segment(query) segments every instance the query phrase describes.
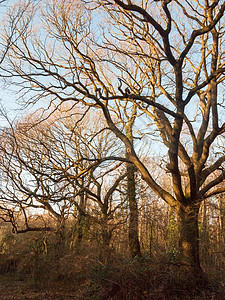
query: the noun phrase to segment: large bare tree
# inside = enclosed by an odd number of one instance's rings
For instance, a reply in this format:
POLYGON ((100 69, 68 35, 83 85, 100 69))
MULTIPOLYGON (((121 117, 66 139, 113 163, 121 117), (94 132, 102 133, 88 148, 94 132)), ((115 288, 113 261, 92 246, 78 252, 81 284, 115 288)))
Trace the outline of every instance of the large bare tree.
POLYGON ((73 101, 75 106, 81 103, 91 110, 98 109, 103 114, 109 128, 124 145, 126 149, 126 159, 133 163, 151 189, 174 209, 177 216, 179 235, 179 245, 183 263, 192 271, 200 270, 198 220, 199 209, 202 201, 225 190, 223 183, 225 176, 224 164, 225 156, 219 149, 225 126, 223 121, 224 109, 223 99, 225 66, 224 59, 224 21, 225 1, 215 0, 211 1, 205 0, 195 2, 186 0, 178 1, 163 0, 159 1, 120 0, 72 1, 53 0, 36 4, 29 2, 21 7, 16 7, 8 14, 8 23, 5 29, 5 44, 10 36, 11 47, 5 60, 5 66, 2 70, 2 76, 13 78, 15 83, 20 86, 21 98, 26 104, 34 103, 42 99, 58 105, 69 100, 73 101), (163 166, 166 172, 170 174, 173 193, 165 189, 143 161, 138 153, 141 141, 149 130, 163 156, 168 151, 167 162, 163 166), (140 142, 133 143, 127 134, 124 124, 128 121, 124 110, 129 114, 134 103, 137 107, 136 130, 140 142), (216 155, 210 150, 218 148, 216 155))

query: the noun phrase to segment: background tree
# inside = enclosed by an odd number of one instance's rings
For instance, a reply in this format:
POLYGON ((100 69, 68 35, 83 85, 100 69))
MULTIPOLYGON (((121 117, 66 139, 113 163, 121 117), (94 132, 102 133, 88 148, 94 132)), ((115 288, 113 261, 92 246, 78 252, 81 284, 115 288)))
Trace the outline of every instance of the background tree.
POLYGON ((1 168, 2 180, 1 193, 2 209, 11 222, 16 233, 41 230, 50 230, 49 227, 30 227, 28 215, 30 210, 47 210, 57 221, 56 231, 60 245, 65 244, 65 222, 72 214, 75 216, 73 211, 77 209, 78 216, 77 244, 81 243, 86 220, 90 219, 100 226, 105 253, 108 253, 113 229, 117 228, 116 221, 111 224, 114 215, 121 204, 119 195, 121 191, 120 183, 127 176, 122 166, 123 162, 109 161, 120 151, 115 143, 110 131, 101 129, 101 120, 95 121, 87 116, 77 123, 76 119, 77 111, 73 112, 65 106, 65 110, 51 115, 46 121, 39 122, 40 114, 32 114, 8 128, 3 129, 1 137, 1 168), (16 213, 23 212, 26 228, 18 229, 19 224, 15 217, 16 213), (90 129, 84 126, 88 123, 92 125, 90 129), (113 197, 116 192, 117 196, 113 197))

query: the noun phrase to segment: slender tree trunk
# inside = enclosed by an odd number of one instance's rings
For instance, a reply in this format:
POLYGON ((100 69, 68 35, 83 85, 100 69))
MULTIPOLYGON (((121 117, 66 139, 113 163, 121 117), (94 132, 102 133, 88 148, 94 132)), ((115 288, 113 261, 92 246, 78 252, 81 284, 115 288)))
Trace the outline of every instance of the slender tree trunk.
MULTIPOLYGON (((84 229, 86 220, 85 212, 87 203, 87 199, 86 194, 84 191, 81 191, 80 195, 79 204, 80 209, 78 212, 78 226, 77 231, 76 246, 78 250, 80 246, 81 246, 83 238, 84 233, 84 229)), ((83 179, 82 177, 82 185, 84 184, 83 179)))
POLYGON ((65 233, 65 220, 63 214, 57 221, 56 239, 55 249, 56 255, 60 257, 65 251, 65 238, 66 240, 65 233))
POLYGON ((81 213, 79 213, 78 220, 78 228, 77 241, 77 245, 80 245, 82 243, 83 235, 83 228, 84 230, 83 226, 84 228, 85 216, 81 213))
MULTIPOLYGON (((129 242, 129 249, 131 257, 140 256, 141 256, 140 243, 139 244, 138 229, 138 208, 136 196, 136 184, 135 177, 136 167, 132 164, 127 163, 127 195, 129 206, 130 213, 128 234, 129 242)), ((133 134, 132 130, 136 114, 137 108, 134 104, 132 115, 127 124, 125 128, 126 134, 127 137, 132 145, 133 145, 133 134)), ((126 153, 126 156, 128 156, 128 153, 126 153)))
POLYGON ((135 183, 136 185, 135 178, 135 170, 136 170, 135 166, 131 164, 127 164, 127 194, 129 206, 130 213, 129 224, 129 234, 128 232, 129 240, 129 248, 130 254, 132 257, 139 256, 141 255, 140 246, 138 235, 138 209, 136 197, 135 183))
POLYGON ((152 254, 152 249, 153 235, 153 220, 148 224, 150 224, 149 235, 149 255, 151 258, 152 254))
POLYGON ((78 212, 78 225, 77 242, 77 246, 79 246, 82 242, 84 229, 85 217, 84 213, 86 208, 86 205, 85 196, 84 192, 81 192, 80 197, 80 201, 79 205, 81 209, 82 210, 78 212))
POLYGON ((199 236, 198 219, 199 209, 200 205, 191 205, 185 206, 181 205, 177 211, 178 228, 179 240, 179 247, 181 254, 182 262, 188 267, 201 270, 200 264, 199 249, 199 236))

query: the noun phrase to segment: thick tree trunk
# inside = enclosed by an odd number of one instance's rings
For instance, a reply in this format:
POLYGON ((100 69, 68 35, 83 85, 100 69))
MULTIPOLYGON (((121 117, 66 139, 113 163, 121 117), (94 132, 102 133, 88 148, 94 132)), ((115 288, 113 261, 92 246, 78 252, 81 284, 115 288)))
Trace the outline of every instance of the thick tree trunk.
POLYGON ((127 164, 127 194, 129 206, 130 213, 129 224, 129 248, 130 254, 132 257, 139 256, 141 255, 140 246, 138 235, 138 209, 136 197, 135 183, 136 185, 135 178, 135 166, 131 164, 127 164))
POLYGON ((200 204, 196 205, 180 206, 177 211, 178 228, 179 240, 179 247, 181 255, 182 262, 188 267, 195 269, 201 269, 200 265, 199 250, 199 238, 198 217, 200 204))
POLYGON ((199 238, 198 217, 200 205, 196 204, 197 205, 185 205, 187 206, 180 205, 177 211, 178 230, 179 238, 179 248, 181 256, 178 265, 178 278, 184 289, 206 289, 210 287, 209 279, 203 271, 200 265, 199 244, 199 238))
POLYGON ((107 253, 109 251, 111 238, 112 237, 112 233, 110 229, 109 231, 107 228, 102 228, 102 235, 103 247, 107 253))

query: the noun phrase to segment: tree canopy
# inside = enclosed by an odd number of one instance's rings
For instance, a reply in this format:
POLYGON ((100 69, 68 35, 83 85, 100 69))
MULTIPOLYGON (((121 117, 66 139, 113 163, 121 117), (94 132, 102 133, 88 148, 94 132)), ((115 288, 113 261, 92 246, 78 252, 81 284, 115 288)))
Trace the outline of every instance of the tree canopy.
MULTIPOLYGON (((9 10, 2 40, 7 50, 1 68, 1 75, 17 85, 20 101, 27 105, 43 102, 54 110, 58 110, 67 101, 75 110, 83 109, 80 120, 88 113, 94 115, 97 111, 100 118, 104 119, 106 132, 111 132, 123 150, 117 155, 101 158, 126 163, 135 167, 132 177, 137 170, 150 189, 167 203, 176 212, 179 236, 179 246, 183 262, 192 268, 200 270, 198 216, 201 203, 206 199, 225 192, 224 145, 224 106, 225 52, 224 17, 225 5, 224 1, 189 1, 163 0, 159 1, 121 0, 69 1, 54 0, 50 1, 28 1, 14 6, 9 10), (165 175, 171 177, 172 189, 165 186, 145 159, 142 150, 150 139, 152 144, 151 149, 160 149, 160 165, 165 175)), ((134 203, 134 211, 137 225, 137 205, 134 203)))

